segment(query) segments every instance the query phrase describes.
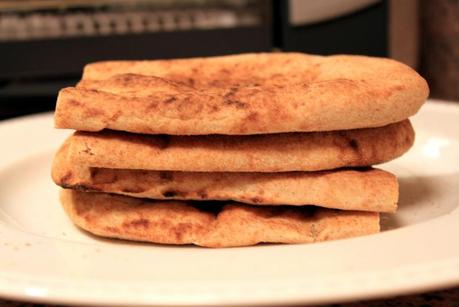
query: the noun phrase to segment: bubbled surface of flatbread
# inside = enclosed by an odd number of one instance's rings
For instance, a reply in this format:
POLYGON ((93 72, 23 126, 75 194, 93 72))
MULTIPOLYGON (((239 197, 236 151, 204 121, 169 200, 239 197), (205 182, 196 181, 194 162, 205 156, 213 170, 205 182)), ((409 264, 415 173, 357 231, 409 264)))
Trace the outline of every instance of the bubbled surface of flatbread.
POLYGON ((381 126, 401 121, 416 113, 428 96, 428 86, 424 79, 408 66, 390 59, 346 55, 328 56, 316 56, 297 53, 261 53, 194 59, 146 61, 117 61, 89 64, 85 69, 82 81, 77 86, 62 89, 58 97, 55 116, 55 127, 91 131, 99 131, 105 128, 138 133, 183 135, 228 134, 232 135, 341 130, 381 126))

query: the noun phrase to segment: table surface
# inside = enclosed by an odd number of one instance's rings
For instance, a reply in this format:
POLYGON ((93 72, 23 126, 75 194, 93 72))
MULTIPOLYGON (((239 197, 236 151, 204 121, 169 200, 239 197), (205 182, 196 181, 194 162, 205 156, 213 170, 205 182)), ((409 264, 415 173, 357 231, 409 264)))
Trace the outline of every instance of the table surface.
MULTIPOLYGON (((450 289, 419 294, 403 296, 392 298, 383 299, 367 301, 361 301, 342 304, 325 305, 323 306, 338 307, 359 307, 368 306, 372 307, 379 306, 430 306, 434 307, 439 306, 454 307, 459 306, 459 287, 450 289)), ((26 302, 17 302, 6 300, 2 300, 0 297, 0 307, 50 307, 61 306, 63 305, 38 304, 34 304, 26 302)))

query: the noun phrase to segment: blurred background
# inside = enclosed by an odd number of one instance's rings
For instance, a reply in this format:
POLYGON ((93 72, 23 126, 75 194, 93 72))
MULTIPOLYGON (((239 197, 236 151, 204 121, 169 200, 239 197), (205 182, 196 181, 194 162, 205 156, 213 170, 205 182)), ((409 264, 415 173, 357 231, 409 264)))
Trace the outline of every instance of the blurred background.
POLYGON ((341 53, 391 57, 404 62, 421 72, 428 80, 432 90, 431 97, 459 101, 459 0, 310 0, 224 0, 220 1, 200 0, 0 0, 0 119, 54 109, 56 94, 59 89, 76 83, 85 64, 93 61, 123 59, 158 59, 217 55, 278 50, 325 54, 341 53))

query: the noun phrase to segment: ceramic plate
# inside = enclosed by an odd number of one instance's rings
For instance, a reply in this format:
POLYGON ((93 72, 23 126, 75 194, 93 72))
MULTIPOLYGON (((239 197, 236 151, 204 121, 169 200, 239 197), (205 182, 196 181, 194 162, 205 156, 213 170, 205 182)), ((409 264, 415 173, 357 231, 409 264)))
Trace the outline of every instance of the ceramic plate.
POLYGON ((243 248, 209 249, 189 246, 183 247, 154 245, 99 239, 79 230, 69 222, 58 201, 58 189, 50 180, 50 166, 53 154, 70 131, 53 129, 52 114, 45 114, 0 122, 1 155, 0 164, 0 297, 39 302, 120 305, 131 304, 144 305, 263 304, 320 303, 362 299, 430 290, 459 284, 459 106, 436 101, 427 103, 413 120, 417 135, 415 146, 402 158, 380 166, 397 174, 400 181, 400 201, 398 214, 382 216, 382 233, 364 237, 307 245, 264 245, 243 248))

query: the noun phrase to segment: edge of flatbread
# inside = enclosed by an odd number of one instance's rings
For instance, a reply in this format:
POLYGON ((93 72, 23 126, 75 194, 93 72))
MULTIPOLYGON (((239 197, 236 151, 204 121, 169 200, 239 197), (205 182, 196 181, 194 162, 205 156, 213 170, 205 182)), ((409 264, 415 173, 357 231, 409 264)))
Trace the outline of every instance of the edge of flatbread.
POLYGON ((99 193, 89 193, 70 190, 61 190, 61 203, 72 221, 81 228, 98 236, 166 244, 192 244, 208 247, 224 247, 249 246, 264 242, 269 243, 309 243, 347 238, 371 234, 379 232, 379 214, 370 212, 344 211, 312 207, 300 207, 280 206, 264 207, 235 204, 226 204, 217 211, 209 210, 201 205, 175 201, 150 201, 122 196, 99 193))
POLYGON ((341 130, 382 126, 401 121, 415 114, 427 98, 429 91, 426 81, 411 68, 394 60, 351 55, 315 56, 297 53, 260 53, 206 58, 175 60, 107 62, 90 64, 85 68, 83 79, 77 86, 62 89, 58 96, 55 115, 55 127, 89 131, 99 131, 106 128, 137 133, 183 135, 227 134, 232 135, 341 130))
POLYGON ((56 184, 62 187, 83 191, 102 192, 120 194, 139 198, 189 200, 207 200, 234 201, 256 205, 309 205, 346 210, 356 210, 391 213, 396 211, 398 199, 398 185, 397 178, 392 174, 382 170, 370 168, 358 169, 343 169, 328 171, 306 172, 259 173, 249 172, 245 173, 152 171, 145 170, 94 168, 76 164, 68 158, 68 148, 70 143, 68 139, 61 147, 55 156, 52 168, 52 178, 56 184))
POLYGON ((144 135, 113 131, 104 131, 96 133, 76 131, 70 139, 69 159, 75 163, 93 167, 131 169, 188 171, 193 172, 274 172, 297 171, 312 171, 350 167, 369 166, 389 161, 400 156, 410 148, 414 141, 414 131, 408 119, 402 122, 382 127, 341 131, 239 136, 212 135, 204 136, 184 136, 144 135))

